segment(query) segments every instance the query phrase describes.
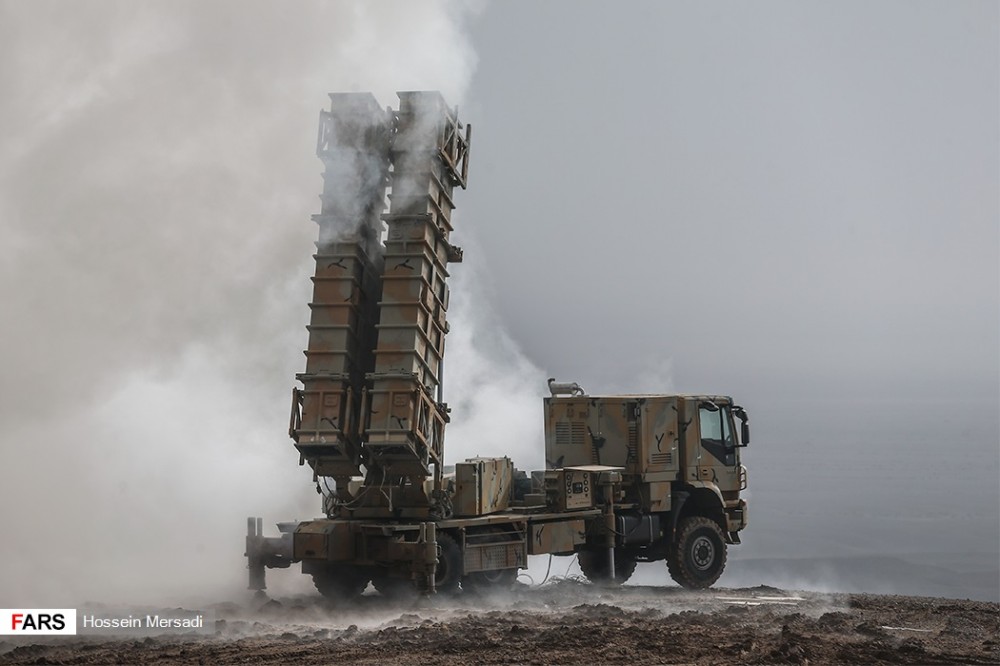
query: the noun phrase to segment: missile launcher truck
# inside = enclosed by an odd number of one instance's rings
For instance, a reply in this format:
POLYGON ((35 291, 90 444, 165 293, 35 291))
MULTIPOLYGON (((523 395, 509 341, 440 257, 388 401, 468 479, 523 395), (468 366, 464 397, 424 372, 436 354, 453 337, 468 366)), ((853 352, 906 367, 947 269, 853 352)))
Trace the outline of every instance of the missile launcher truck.
POLYGON ((312 217, 319 227, 305 369, 293 391, 289 432, 303 464, 308 464, 323 499, 323 518, 278 524, 279 536, 264 536, 261 518, 249 518, 246 542, 250 589, 265 590, 265 570, 299 563, 323 595, 341 600, 361 593, 371 583, 380 594, 488 589, 512 585, 532 554, 576 555, 586 578, 611 584, 627 581, 637 563, 665 560, 671 577, 685 588, 709 588, 723 572, 728 544, 738 544, 747 520, 747 504, 740 496, 748 481, 739 450, 749 442, 748 415, 730 397, 719 395, 588 395, 578 384, 549 381, 549 396, 543 399, 546 470, 519 472, 508 457, 472 458, 445 469, 444 436, 450 412, 442 397, 449 265, 463 260, 462 250, 451 243, 454 190, 467 184, 471 131, 437 92, 402 92, 397 110, 381 108, 369 93, 332 94, 330 111, 321 111, 317 153, 325 165, 321 213, 312 217))

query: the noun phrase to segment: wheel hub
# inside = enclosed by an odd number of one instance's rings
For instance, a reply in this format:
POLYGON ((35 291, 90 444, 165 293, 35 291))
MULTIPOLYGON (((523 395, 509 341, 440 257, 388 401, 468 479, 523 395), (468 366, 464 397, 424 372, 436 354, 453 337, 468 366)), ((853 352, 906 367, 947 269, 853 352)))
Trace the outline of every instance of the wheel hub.
POLYGON ((715 558, 715 547, 711 540, 705 536, 699 536, 692 542, 691 549, 691 556, 694 567, 701 571, 707 570, 712 564, 715 558))

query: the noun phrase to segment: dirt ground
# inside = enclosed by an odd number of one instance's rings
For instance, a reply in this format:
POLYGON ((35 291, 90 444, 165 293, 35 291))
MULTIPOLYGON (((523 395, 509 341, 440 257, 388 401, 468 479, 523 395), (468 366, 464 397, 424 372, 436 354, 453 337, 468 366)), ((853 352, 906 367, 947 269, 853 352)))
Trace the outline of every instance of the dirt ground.
POLYGON ((0 641, 0 664, 202 664, 225 663, 266 664, 580 664, 603 663, 652 664, 825 664, 1000 664, 1000 604, 921 597, 788 591, 767 587, 690 592, 674 587, 627 587, 611 590, 573 579, 562 579, 541 587, 518 586, 504 595, 443 597, 391 601, 370 592, 352 604, 333 604, 319 598, 252 599, 215 605, 216 631, 211 637, 166 636, 138 639, 87 637, 36 639, 31 643, 0 641))

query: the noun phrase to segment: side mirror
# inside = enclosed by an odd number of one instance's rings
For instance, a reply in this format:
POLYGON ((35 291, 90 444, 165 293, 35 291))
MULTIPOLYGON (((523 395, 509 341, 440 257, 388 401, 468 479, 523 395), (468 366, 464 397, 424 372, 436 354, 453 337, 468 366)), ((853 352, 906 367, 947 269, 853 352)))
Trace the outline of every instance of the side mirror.
POLYGON ((744 408, 738 406, 734 406, 733 411, 736 417, 740 419, 741 423, 741 429, 740 446, 746 447, 750 442, 749 421, 747 413, 744 408))

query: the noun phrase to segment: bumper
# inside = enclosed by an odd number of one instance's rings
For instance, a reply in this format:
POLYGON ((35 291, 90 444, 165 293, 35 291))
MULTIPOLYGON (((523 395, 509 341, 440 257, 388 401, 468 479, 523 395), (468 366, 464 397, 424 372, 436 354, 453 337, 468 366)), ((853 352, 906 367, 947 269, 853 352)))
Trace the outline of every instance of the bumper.
POLYGON ((748 520, 747 505, 744 500, 739 500, 735 506, 726 508, 725 513, 728 532, 738 532, 745 528, 748 520))

